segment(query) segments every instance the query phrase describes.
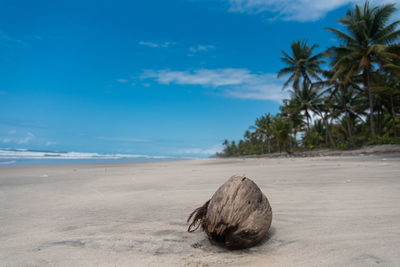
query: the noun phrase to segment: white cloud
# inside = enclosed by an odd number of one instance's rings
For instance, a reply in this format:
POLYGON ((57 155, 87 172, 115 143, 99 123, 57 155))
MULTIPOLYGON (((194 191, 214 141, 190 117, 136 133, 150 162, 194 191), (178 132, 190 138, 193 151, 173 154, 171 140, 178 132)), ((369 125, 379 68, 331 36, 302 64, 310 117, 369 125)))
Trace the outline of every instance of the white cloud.
POLYGON ((26 46, 27 44, 21 40, 17 39, 12 37, 0 30, 0 45, 3 46, 15 46, 13 45, 22 46, 26 46))
POLYGON ((4 91, 0 91, 0 95, 5 95, 8 94, 4 91))
POLYGON ((142 78, 155 78, 159 83, 166 84, 174 83, 183 85, 185 84, 194 85, 211 86, 215 87, 227 85, 235 85, 243 83, 246 80, 251 78, 251 75, 247 69, 239 69, 228 68, 224 69, 199 69, 191 72, 187 71, 172 71, 168 70, 152 71, 145 71, 142 78))
POLYGON ((258 74, 252 73, 247 69, 224 68, 226 69, 200 69, 192 71, 173 71, 169 70, 149 71, 145 71, 142 76, 143 79, 151 78, 162 84, 197 85, 219 89, 221 89, 226 96, 249 99, 270 100, 279 101, 285 97, 285 92, 282 91, 283 82, 278 80, 275 74, 263 73, 265 74, 258 74))
POLYGON ((126 83, 130 80, 126 79, 120 78, 115 80, 118 82, 121 83, 126 83))
MULTIPOLYGON (((327 1, 323 0, 223 0, 229 2, 229 12, 235 12, 251 14, 255 14, 266 13, 271 15, 271 19, 280 19, 290 21, 315 21, 325 16, 329 12, 340 7, 353 3, 359 4, 363 4, 366 0, 331 0, 327 1)), ((373 4, 394 3, 394 0, 376 0, 371 2, 373 4)))
POLYGON ((24 137, 24 135, 17 135, 17 131, 15 130, 9 130, 8 133, 12 136, 0 139, 0 142, 5 143, 12 143, 22 145, 31 143, 34 141, 35 143, 44 145, 49 146, 54 145, 57 143, 55 142, 46 140, 42 138, 38 137, 36 137, 33 133, 29 132, 27 132, 24 137))
POLYGON ((149 142, 149 140, 136 138, 124 137, 109 137, 99 136, 95 138, 101 140, 113 141, 124 142, 149 142))
POLYGON ((151 42, 141 41, 140 40, 139 45, 141 45, 151 47, 155 47, 153 48, 159 47, 159 44, 151 42))
POLYGON ((161 44, 161 47, 167 47, 172 46, 176 44, 176 42, 165 42, 161 44))
POLYGON ((174 42, 167 42, 169 41, 160 43, 149 41, 139 41, 138 44, 144 46, 155 48, 160 48, 158 47, 166 48, 168 47, 177 44, 174 42))
POLYGON ((31 140, 35 138, 35 137, 32 133, 28 132, 26 137, 22 138, 18 140, 17 141, 18 144, 26 144, 30 142, 31 140))
POLYGON ((211 45, 196 45, 198 46, 193 46, 189 48, 189 51, 193 53, 204 52, 211 51, 209 50, 214 50, 215 48, 215 46, 211 45))
POLYGON ((47 146, 55 145, 57 143, 52 141, 47 141, 46 143, 46 147, 47 146))
POLYGON ((223 149, 222 145, 214 145, 213 147, 207 148, 191 148, 179 150, 178 149, 177 154, 190 155, 209 156, 214 155, 218 152, 221 152, 223 149))

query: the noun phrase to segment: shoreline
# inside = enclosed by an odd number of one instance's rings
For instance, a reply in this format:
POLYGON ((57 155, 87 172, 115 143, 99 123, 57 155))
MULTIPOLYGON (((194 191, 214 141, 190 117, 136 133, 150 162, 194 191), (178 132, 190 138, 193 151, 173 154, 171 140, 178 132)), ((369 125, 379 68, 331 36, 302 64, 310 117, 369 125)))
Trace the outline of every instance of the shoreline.
POLYGON ((287 152, 257 155, 249 155, 230 157, 217 157, 213 156, 208 158, 168 158, 162 159, 128 160, 113 160, 115 161, 101 160, 97 161, 96 159, 90 160, 66 159, 51 159, 52 163, 33 163, 17 165, 0 165, 0 169, 8 167, 14 167, 12 168, 36 166, 38 167, 57 166, 79 166, 92 165, 96 166, 103 165, 124 165, 164 162, 174 162, 196 160, 229 159, 250 159, 255 158, 259 159, 278 158, 298 158, 331 157, 357 156, 368 155, 384 155, 386 154, 391 155, 400 154, 400 145, 375 145, 373 146, 367 146, 359 149, 349 150, 337 150, 325 149, 306 151, 293 152, 292 154, 285 153, 287 152), (62 161, 62 163, 56 162, 58 161, 62 161), (74 162, 67 162, 69 161, 76 161, 74 162), (77 161, 83 161, 81 162, 75 162, 77 161))
MULTIPOLYGON (((91 165, 114 164, 133 164, 138 163, 143 164, 141 163, 164 162, 169 162, 180 161, 191 160, 189 159, 180 158, 178 159, 169 158, 167 159, 160 159, 138 160, 116 160, 112 161, 104 160, 87 160, 55 159, 49 160, 35 159, 36 163, 25 160, 28 163, 23 163, 14 165, 5 165, 7 164, 1 165, 0 163, 0 168, 13 167, 23 167, 36 166, 40 167, 53 166, 62 166, 66 165, 71 166, 91 165), (51 161, 51 163, 48 162, 51 161)), ((10 163, 15 164, 15 162, 10 163)))

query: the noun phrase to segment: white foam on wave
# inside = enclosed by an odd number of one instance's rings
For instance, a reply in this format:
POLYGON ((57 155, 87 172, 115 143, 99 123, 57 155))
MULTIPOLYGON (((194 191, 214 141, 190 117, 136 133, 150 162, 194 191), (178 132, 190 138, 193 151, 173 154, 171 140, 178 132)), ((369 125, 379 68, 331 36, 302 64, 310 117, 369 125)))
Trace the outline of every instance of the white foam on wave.
POLYGON ((0 159, 167 159, 172 157, 160 156, 139 155, 133 154, 108 154, 96 153, 74 152, 56 152, 36 151, 32 151, 24 149, 0 149, 0 159))
POLYGON ((2 161, 4 162, 0 161, 0 165, 10 165, 16 163, 16 161, 14 160, 10 161, 2 161))

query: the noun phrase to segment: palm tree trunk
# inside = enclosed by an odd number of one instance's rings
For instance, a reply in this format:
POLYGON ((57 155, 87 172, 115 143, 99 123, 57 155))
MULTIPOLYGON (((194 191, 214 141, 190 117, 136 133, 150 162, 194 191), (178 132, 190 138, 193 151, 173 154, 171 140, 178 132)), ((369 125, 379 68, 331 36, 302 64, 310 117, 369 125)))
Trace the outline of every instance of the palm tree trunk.
POLYGON ((393 95, 391 93, 390 97, 391 103, 392 121, 393 133, 394 137, 397 137, 396 128, 396 116, 395 112, 394 105, 393 95))
POLYGON ((352 134, 352 128, 351 126, 349 113, 347 107, 347 102, 345 96, 344 87, 342 87, 342 98, 344 106, 345 115, 347 124, 349 138, 350 140, 351 147, 354 148, 355 146, 352 134))
POLYGON ((310 144, 310 139, 309 141, 310 137, 310 130, 309 115, 307 111, 306 110, 307 125, 307 136, 306 141, 307 139, 307 144, 310 144))
POLYGON ((265 154, 265 149, 264 151, 265 147, 265 141, 263 136, 262 138, 262 154, 265 154))
POLYGON ((377 132, 378 136, 382 134, 382 130, 383 116, 383 111, 381 107, 381 104, 379 98, 376 100, 377 104, 376 106, 378 115, 377 118, 378 119, 377 124, 377 132))
POLYGON ((375 129, 374 114, 374 105, 373 107, 374 101, 373 94, 371 89, 370 88, 370 73, 369 69, 367 70, 365 70, 366 82, 366 90, 368 91, 369 103, 370 112, 369 116, 370 122, 370 129, 372 138, 375 139, 376 137, 375 129))
POLYGON ((332 148, 335 148, 335 143, 332 137, 330 132, 328 123, 325 117, 325 116, 322 115, 322 112, 321 115, 321 116, 325 125, 326 131, 329 138, 329 140, 331 144, 332 148))
MULTIPOLYGON (((325 132, 324 143, 327 144, 328 142, 328 138, 329 140, 328 135, 327 131, 326 130, 325 132)), ((326 127, 325 126, 325 128, 326 128, 326 127)))
MULTIPOLYGON (((292 154, 291 149, 290 143, 289 143, 289 147, 285 142, 284 146, 285 150, 289 156, 290 155, 292 154)), ((288 141, 290 142, 290 140, 288 141)), ((290 138, 290 135, 289 136, 290 138)))

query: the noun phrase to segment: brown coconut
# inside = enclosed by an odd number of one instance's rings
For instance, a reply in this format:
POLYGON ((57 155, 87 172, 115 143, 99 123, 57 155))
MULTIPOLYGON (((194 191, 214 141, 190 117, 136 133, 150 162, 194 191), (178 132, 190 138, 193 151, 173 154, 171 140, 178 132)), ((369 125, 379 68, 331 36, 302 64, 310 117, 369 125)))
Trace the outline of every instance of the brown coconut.
POLYGON ((192 212, 187 221, 190 225, 187 231, 192 232, 196 230, 201 226, 208 236, 211 241, 223 245, 228 248, 233 249, 247 248, 255 245, 262 240, 267 233, 270 227, 272 219, 272 210, 267 198, 253 181, 243 176, 233 176, 216 191, 210 200, 201 207, 192 212))

